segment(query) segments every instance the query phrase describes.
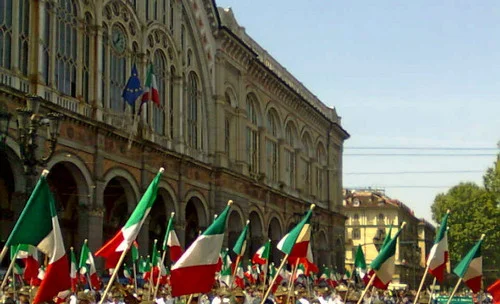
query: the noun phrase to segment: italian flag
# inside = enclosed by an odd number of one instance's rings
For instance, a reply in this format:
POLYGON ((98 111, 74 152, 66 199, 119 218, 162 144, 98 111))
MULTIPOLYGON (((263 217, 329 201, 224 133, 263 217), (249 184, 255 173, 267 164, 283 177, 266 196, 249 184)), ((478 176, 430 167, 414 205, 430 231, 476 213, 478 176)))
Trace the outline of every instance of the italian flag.
POLYGON ((482 263, 481 246, 485 235, 483 234, 480 239, 468 253, 458 265, 454 268, 453 272, 462 279, 467 286, 475 293, 479 292, 481 290, 482 276, 482 263))
POLYGON ((22 259, 25 267, 23 277, 24 281, 29 284, 35 279, 37 279, 38 274, 38 270, 40 266, 38 259, 38 251, 36 247, 32 245, 24 244, 20 244, 17 248, 17 252, 16 259, 22 259))
POLYGON ((225 228, 226 222, 232 201, 229 201, 227 206, 221 214, 217 218, 191 245, 180 258, 172 267, 171 273, 172 295, 174 297, 196 293, 208 293, 211 289, 215 280, 215 274, 218 260, 224 238, 225 228))
POLYGON ((158 187, 164 169, 161 168, 151 183, 123 228, 110 240, 96 252, 95 256, 100 256, 106 258, 106 268, 110 269, 115 268, 122 252, 128 249, 135 240, 157 197, 158 187))
POLYGON ((123 267, 123 271, 124 277, 128 279, 129 283, 131 283, 133 282, 133 278, 132 271, 127 265, 128 264, 124 264, 123 267))
POLYGON ((71 247, 70 256, 70 270, 71 288, 72 292, 76 292, 78 287, 77 264, 75 255, 73 247, 71 247))
POLYGON ((359 278, 363 280, 366 274, 366 272, 367 268, 364 254, 361 245, 358 245, 357 251, 356 252, 354 264, 355 270, 359 278))
POLYGON ((313 256, 310 242, 308 246, 307 256, 299 258, 295 257, 289 257, 288 260, 289 264, 293 265, 297 264, 297 258, 298 260, 298 265, 303 267, 302 268, 303 272, 308 277, 311 272, 315 273, 319 272, 318 266, 313 263, 313 256))
POLYGON ((271 242, 269 239, 265 244, 265 245, 259 248, 252 258, 252 263, 256 264, 265 265, 269 259, 270 250, 271 242))
POLYGON ((299 258, 307 256, 308 252, 309 245, 311 232, 310 221, 312 214, 312 212, 315 206, 316 205, 312 204, 310 209, 301 221, 287 234, 281 239, 277 246, 279 250, 290 256, 299 258))
POLYGON ((395 256, 397 241, 398 237, 406 223, 403 222, 402 226, 396 234, 386 245, 382 247, 380 252, 376 258, 372 262, 370 266, 375 273, 371 275, 377 275, 373 283, 374 286, 380 289, 387 289, 387 287, 391 281, 395 270, 395 256))
POLYGON ((249 223, 251 221, 247 220, 246 224, 243 230, 240 234, 233 248, 233 252, 239 256, 243 256, 245 252, 247 244, 247 238, 249 223))
POLYGON ((171 261, 174 262, 176 261, 181 257, 182 253, 182 249, 174 228, 174 218, 175 214, 176 213, 172 212, 168 223, 164 241, 163 244, 163 250, 166 251, 168 246, 171 261))
POLYGON ((447 236, 447 223, 449 214, 449 210, 444 216, 441 222, 440 228, 436 236, 433 247, 431 249, 427 260, 427 264, 428 270, 439 282, 443 282, 446 270, 447 270, 447 263, 449 259, 448 243, 447 236))
POLYGON ((83 275, 88 274, 90 280, 89 285, 95 290, 99 290, 102 284, 100 279, 97 273, 93 256, 88 246, 88 242, 87 238, 82 246, 79 264, 80 273, 83 275))
POLYGON ((229 255, 229 250, 227 249, 221 253, 222 255, 221 260, 222 258, 222 266, 221 270, 219 274, 219 281, 221 284, 225 284, 226 287, 229 288, 231 283, 232 269, 231 265, 233 264, 229 255))
POLYGON ((8 239, 5 246, 17 246, 20 244, 27 244, 35 246, 42 252, 48 256, 49 262, 44 278, 33 301, 34 304, 52 300, 59 292, 71 288, 71 283, 69 272, 69 261, 66 255, 61 232, 55 207, 54 199, 46 179, 49 172, 48 170, 44 170, 27 203, 8 239))
POLYGON ((154 68, 152 63, 150 63, 147 73, 145 85, 145 89, 144 93, 142 97, 142 102, 144 103, 145 102, 152 101, 158 106, 160 106, 160 100, 158 88, 155 74, 154 73, 154 68))

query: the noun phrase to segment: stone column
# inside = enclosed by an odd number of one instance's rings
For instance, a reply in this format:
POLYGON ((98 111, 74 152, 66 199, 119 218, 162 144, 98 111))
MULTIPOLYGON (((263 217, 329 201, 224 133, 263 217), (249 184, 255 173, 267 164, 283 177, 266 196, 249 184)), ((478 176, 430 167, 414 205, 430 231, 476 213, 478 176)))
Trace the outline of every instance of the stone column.
MULTIPOLYGON (((102 246, 105 240, 103 240, 103 220, 105 208, 97 207, 92 209, 87 212, 87 220, 88 224, 87 231, 88 232, 86 237, 88 240, 88 245, 91 251, 94 252, 102 246)), ((96 263, 99 270, 104 268, 104 259, 96 259, 96 263)))

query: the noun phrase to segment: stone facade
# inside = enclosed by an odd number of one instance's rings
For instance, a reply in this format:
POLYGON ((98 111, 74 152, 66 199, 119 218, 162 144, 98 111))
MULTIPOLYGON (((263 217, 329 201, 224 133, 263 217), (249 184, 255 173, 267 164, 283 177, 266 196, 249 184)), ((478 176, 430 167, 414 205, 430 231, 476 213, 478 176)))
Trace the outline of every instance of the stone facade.
POLYGON ((428 222, 415 216, 413 211, 400 201, 387 197, 383 191, 369 189, 350 190, 344 190, 344 213, 348 218, 346 222, 346 267, 352 269, 358 244, 362 246, 367 265, 377 256, 388 231, 392 224, 392 237, 404 221, 407 223, 398 239, 395 258, 396 270, 392 283, 408 284, 410 288, 417 289, 425 269, 425 259, 432 246, 435 233, 435 228, 428 222))
MULTIPOLYGON (((215 7, 215 2, 207 0, 104 1, 84 0, 6 0, 8 13, 18 22, 2 20, 3 37, 0 42, 8 52, 0 53, 0 102, 4 110, 14 113, 16 108, 24 106, 28 93, 42 98, 42 112, 56 111, 64 115, 56 153, 46 167, 51 171, 48 178, 56 197, 66 244, 78 248, 86 237, 94 251, 124 223, 159 167, 166 168, 160 187, 158 200, 138 238, 143 254, 154 238, 163 238, 167 219, 171 212, 176 212, 176 228, 182 245, 188 244, 208 225, 230 198, 235 202, 228 224, 227 246, 232 246, 247 219, 251 220, 249 256, 270 237, 274 245, 313 203, 317 203, 314 219, 313 246, 318 263, 334 265, 342 270, 344 259, 344 217, 341 213, 342 199, 342 160, 343 142, 350 136, 343 128, 335 110, 326 106, 248 36, 237 23, 231 11, 215 7), (153 64, 161 99, 159 108, 150 102, 132 107, 124 104, 121 94, 134 64, 143 83, 149 63, 153 64)), ((11 214, 0 219, 1 239, 5 239, 24 204, 29 176, 24 175, 16 133, 16 123, 12 123, 2 155, 1 180, 2 214, 11 214)), ((280 256, 275 250, 273 260, 279 261, 280 256)))

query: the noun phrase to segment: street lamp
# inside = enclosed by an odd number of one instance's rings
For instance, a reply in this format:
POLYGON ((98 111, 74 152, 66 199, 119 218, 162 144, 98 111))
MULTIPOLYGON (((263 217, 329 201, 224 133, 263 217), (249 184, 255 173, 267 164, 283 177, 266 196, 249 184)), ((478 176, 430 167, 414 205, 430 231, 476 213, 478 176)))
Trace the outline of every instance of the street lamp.
MULTIPOLYGON (((17 125, 21 159, 23 163, 25 173, 29 179, 37 174, 36 170, 37 166, 45 166, 50 159, 54 154, 59 134, 59 130, 61 115, 57 113, 49 113, 44 115, 39 113, 41 97, 33 95, 27 95, 26 107, 17 109, 17 125), (46 128, 48 132, 46 136, 41 143, 39 132, 40 128, 46 128), (46 150, 39 151, 40 146, 46 150)), ((27 182, 28 193, 30 192, 29 185, 31 183, 27 182)))
POLYGON ((3 147, 5 144, 8 133, 9 126, 10 124, 10 120, 12 116, 12 114, 5 112, 3 111, 4 110, 0 111, 0 145, 3 147))

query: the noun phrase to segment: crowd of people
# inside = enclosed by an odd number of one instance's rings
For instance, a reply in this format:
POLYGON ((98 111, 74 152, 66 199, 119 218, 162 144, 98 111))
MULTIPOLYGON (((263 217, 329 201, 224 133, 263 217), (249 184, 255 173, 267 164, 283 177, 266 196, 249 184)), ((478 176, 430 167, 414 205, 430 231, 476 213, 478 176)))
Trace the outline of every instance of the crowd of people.
MULTIPOLYGON (((169 286, 164 286, 159 289, 156 297, 153 301, 153 287, 146 283, 139 288, 132 285, 122 285, 116 282, 106 296, 105 304, 138 304, 142 303, 153 304, 260 304, 265 291, 264 286, 249 285, 244 289, 237 287, 232 289, 215 287, 207 294, 196 294, 175 298, 171 297, 169 286)), ((273 290, 263 304, 354 304, 359 302, 363 290, 361 286, 356 287, 343 285, 332 287, 326 284, 321 284, 314 286, 307 286, 300 284, 291 287, 286 282, 273 290)), ((385 290, 369 289, 363 297, 362 304, 410 304, 414 302, 415 290, 385 290)), ((84 304, 95 304, 101 302, 103 290, 95 290, 85 289, 74 293, 68 292, 60 293, 53 303, 84 304)), ((0 304, 28 304, 36 292, 36 287, 23 286, 19 290, 9 287, 4 289, 0 304)), ((448 293, 441 293, 431 294, 428 289, 419 296, 418 303, 427 304, 438 304, 438 296, 444 296, 448 293)), ((480 303, 487 304, 493 302, 488 294, 479 294, 472 297, 469 303, 480 303)))

